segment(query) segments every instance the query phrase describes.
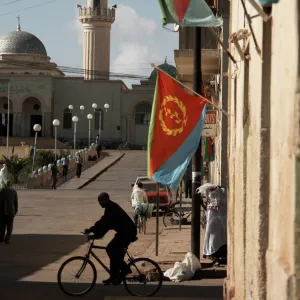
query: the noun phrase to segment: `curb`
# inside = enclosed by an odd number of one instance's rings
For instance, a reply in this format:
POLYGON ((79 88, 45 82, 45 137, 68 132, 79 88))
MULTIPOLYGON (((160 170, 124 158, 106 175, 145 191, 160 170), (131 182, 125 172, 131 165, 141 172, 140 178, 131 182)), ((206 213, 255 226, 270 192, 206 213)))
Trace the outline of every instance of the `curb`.
POLYGON ((122 155, 117 158, 117 159, 112 162, 107 166, 104 168, 98 173, 92 177, 83 184, 78 187, 77 189, 81 189, 83 188, 93 181, 98 177, 105 172, 111 167, 121 160, 125 155, 125 153, 122 154, 122 155))

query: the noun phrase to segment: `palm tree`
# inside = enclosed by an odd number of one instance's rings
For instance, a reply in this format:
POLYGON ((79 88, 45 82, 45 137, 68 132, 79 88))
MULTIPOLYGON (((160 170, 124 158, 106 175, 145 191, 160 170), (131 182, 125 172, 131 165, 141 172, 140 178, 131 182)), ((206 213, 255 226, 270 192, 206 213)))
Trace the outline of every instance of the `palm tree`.
POLYGON ((18 181, 18 177, 21 171, 27 172, 29 173, 30 171, 31 159, 27 157, 22 158, 18 158, 18 156, 11 156, 9 159, 8 157, 3 155, 3 163, 5 163, 7 167, 8 173, 12 175, 13 179, 13 183, 17 183, 18 181))

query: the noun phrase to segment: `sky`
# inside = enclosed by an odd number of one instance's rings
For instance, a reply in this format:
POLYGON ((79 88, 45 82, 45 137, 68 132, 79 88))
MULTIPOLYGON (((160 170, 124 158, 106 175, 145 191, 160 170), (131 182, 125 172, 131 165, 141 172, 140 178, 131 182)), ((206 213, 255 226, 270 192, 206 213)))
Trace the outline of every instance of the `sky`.
MULTIPOLYGON (((156 0, 109 0, 109 6, 117 4, 116 17, 115 23, 112 25, 111 38, 111 71, 121 73, 144 75, 150 75, 152 69, 150 64, 154 63, 158 65, 164 62, 166 56, 169 63, 174 65, 174 49, 178 49, 178 33, 172 32, 162 28, 161 24, 159 8, 156 0)), ((21 23, 21 29, 35 35, 42 41, 46 48, 48 55, 57 65, 71 67, 82 68, 82 42, 83 32, 81 24, 78 20, 77 4, 86 5, 87 0, 0 0, 0 36, 4 36, 10 31, 16 30, 17 22, 17 16, 20 15, 21 23)))

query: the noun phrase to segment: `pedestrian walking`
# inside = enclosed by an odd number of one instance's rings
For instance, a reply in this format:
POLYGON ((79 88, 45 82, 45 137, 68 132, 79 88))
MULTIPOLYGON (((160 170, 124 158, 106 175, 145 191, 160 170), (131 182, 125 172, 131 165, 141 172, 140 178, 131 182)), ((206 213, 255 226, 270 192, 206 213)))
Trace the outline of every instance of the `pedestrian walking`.
POLYGON ((190 162, 184 175, 184 180, 185 194, 185 198, 192 198, 192 162, 190 162))
POLYGON ((70 158, 66 157, 65 158, 63 161, 63 176, 66 180, 67 177, 69 164, 69 159, 70 158))
POLYGON ((5 244, 9 244, 10 240, 13 230, 14 217, 17 215, 18 211, 18 197, 17 193, 15 189, 11 188, 11 182, 7 180, 6 186, 1 190, 0 195, 0 242, 5 242, 5 244))
POLYGON ((102 147, 100 143, 98 143, 96 149, 98 159, 100 159, 100 155, 102 150, 102 147))
POLYGON ((0 172, 0 189, 2 189, 6 186, 8 178, 8 172, 7 168, 5 164, 3 164, 1 169, 0 172))
POLYGON ((80 154, 79 153, 76 159, 77 167, 77 169, 76 174, 77 178, 80 178, 82 170, 82 166, 83 160, 80 154))
POLYGON ((56 191, 57 178, 57 174, 61 174, 60 173, 57 167, 57 161, 54 161, 54 162, 51 168, 52 176, 52 189, 55 189, 56 191))
POLYGON ((100 142, 99 138, 99 134, 98 133, 95 140, 95 144, 99 144, 100 142))

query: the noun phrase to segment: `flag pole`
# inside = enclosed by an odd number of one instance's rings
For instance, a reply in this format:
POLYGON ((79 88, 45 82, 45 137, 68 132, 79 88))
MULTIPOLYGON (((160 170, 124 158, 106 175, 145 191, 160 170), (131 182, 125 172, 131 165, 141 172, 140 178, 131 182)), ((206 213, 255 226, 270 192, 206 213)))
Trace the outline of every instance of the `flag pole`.
MULTIPOLYGON (((200 228, 201 224, 201 201, 200 194, 196 193, 197 188, 201 186, 202 174, 201 175, 202 163, 202 137, 200 137, 199 145, 193 156, 192 161, 192 203, 191 226, 191 251, 200 261, 200 242, 201 232, 200 228)), ((193 82, 196 93, 201 97, 200 93, 202 93, 202 74, 201 53, 202 45, 201 41, 202 37, 201 27, 195 27, 194 42, 194 78, 193 82)))
POLYGON ((158 255, 159 239, 159 205, 160 203, 159 198, 159 193, 160 185, 157 181, 156 188, 156 236, 155 249, 155 253, 157 257, 158 255))
POLYGON ((204 97, 199 93, 189 87, 175 78, 174 78, 171 76, 166 72, 154 64, 152 62, 151 66, 156 69, 160 71, 166 75, 171 78, 183 87, 185 88, 197 96, 201 97, 203 99, 212 106, 216 108, 217 110, 221 111, 224 115, 228 117, 228 113, 226 111, 222 109, 218 106, 206 98, 204 97))

